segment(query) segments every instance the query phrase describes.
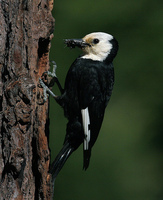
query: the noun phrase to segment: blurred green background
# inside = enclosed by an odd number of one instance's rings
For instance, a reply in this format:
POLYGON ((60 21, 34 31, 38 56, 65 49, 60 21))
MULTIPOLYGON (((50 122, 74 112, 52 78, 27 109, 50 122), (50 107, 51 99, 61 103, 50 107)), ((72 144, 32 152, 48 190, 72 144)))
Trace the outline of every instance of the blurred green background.
MULTIPOLYGON (((71 64, 77 56, 82 53, 78 48, 71 50, 65 47, 62 39, 71 38, 80 38, 89 33, 99 31, 106 32, 114 35, 119 42, 120 49, 114 62, 115 72, 115 87, 110 101, 107 108, 105 117, 99 137, 92 151, 90 166, 86 172, 82 170, 83 161, 82 146, 69 158, 62 170, 58 176, 55 185, 55 200, 103 200, 107 199, 112 200, 163 200, 163 133, 162 129, 163 123, 163 49, 163 0, 100 0, 68 0, 56 0, 54 3, 53 15, 56 21, 55 26, 54 37, 51 50, 50 59, 56 61, 58 66, 57 71, 57 75, 63 86, 66 74, 71 64)), ((52 161, 62 147, 66 129, 67 120, 64 118, 63 111, 51 97, 50 102, 50 144, 52 161)), ((55 93, 60 94, 56 86, 52 89, 55 93)))

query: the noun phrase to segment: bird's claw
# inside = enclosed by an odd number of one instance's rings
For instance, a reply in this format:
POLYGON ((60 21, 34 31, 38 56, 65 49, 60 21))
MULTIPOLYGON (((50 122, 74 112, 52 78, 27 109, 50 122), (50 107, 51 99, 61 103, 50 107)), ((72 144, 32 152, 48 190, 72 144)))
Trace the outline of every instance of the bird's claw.
POLYGON ((53 63, 53 68, 52 72, 48 71, 45 71, 42 75, 42 76, 46 75, 53 78, 57 78, 56 71, 57 66, 55 61, 51 61, 52 65, 53 63))
POLYGON ((55 99, 57 97, 45 84, 41 78, 39 78, 39 82, 41 86, 43 89, 43 103, 41 104, 44 104, 47 100, 49 96, 49 94, 53 96, 55 99))
POLYGON ((56 75, 56 70, 57 66, 55 62, 56 61, 51 61, 52 65, 53 63, 53 68, 52 72, 48 71, 47 71, 43 73, 41 78, 39 78, 39 82, 41 86, 43 89, 43 103, 40 104, 44 104, 47 100, 49 96, 49 94, 52 95, 53 98, 56 99, 57 99, 58 95, 57 97, 49 88, 50 86, 51 88, 54 84, 56 82, 61 92, 63 92, 63 90, 60 84, 56 75), (48 84, 46 86, 46 83, 50 83, 48 84))
POLYGON ((43 102, 44 104, 47 100, 49 96, 48 92, 47 94, 49 88, 47 87, 41 78, 39 78, 39 82, 41 86, 43 89, 43 102))

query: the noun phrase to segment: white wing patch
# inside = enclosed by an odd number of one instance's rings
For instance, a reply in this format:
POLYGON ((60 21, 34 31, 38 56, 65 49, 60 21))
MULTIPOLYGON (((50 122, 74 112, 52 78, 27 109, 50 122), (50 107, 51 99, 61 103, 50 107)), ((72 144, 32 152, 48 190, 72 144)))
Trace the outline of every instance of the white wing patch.
POLYGON ((90 119, 89 115, 88 106, 86 109, 82 109, 81 111, 83 123, 84 132, 85 136, 84 141, 84 150, 88 150, 89 146, 90 136, 90 128, 89 130, 90 123, 90 119))

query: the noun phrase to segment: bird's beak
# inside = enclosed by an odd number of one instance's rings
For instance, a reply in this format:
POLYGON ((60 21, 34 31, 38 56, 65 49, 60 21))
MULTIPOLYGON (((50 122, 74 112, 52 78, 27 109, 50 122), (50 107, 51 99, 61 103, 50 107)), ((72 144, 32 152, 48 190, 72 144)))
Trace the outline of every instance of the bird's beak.
POLYGON ((65 39, 64 42, 67 46, 68 47, 73 48, 77 47, 82 48, 84 48, 88 46, 92 46, 88 43, 87 43, 82 39, 65 39))

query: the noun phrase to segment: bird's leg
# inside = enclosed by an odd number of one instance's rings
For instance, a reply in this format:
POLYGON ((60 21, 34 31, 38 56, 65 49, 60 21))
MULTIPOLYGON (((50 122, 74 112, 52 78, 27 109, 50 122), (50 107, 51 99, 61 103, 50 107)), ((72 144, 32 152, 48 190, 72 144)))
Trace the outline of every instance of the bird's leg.
POLYGON ((62 95, 63 93, 63 89, 57 77, 56 72, 57 65, 56 65, 55 61, 51 61, 52 65, 53 65, 53 69, 52 72, 48 71, 44 72, 43 75, 44 77, 45 74, 53 79, 50 80, 50 82, 48 86, 51 87, 55 84, 53 83, 56 83, 62 95))
POLYGON ((45 103, 48 98, 49 94, 53 96, 52 97, 56 100, 58 100, 58 96, 53 93, 49 88, 50 86, 51 88, 54 84, 56 82, 61 93, 62 94, 63 94, 63 90, 59 81, 56 75, 56 70, 57 66, 55 62, 53 61, 52 60, 53 68, 52 72, 48 71, 44 72, 42 76, 43 78, 46 74, 46 76, 51 77, 53 78, 51 79, 49 85, 48 83, 48 87, 41 78, 39 78, 39 82, 43 89, 43 95, 44 95, 43 99, 44 99, 43 103, 45 103))
POLYGON ((52 95, 52 96, 55 100, 57 97, 45 84, 41 78, 39 78, 39 82, 43 89, 43 93, 44 97, 43 98, 44 102, 42 103, 45 103, 47 101, 49 94, 52 95))

